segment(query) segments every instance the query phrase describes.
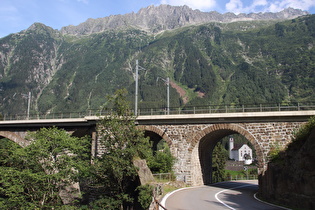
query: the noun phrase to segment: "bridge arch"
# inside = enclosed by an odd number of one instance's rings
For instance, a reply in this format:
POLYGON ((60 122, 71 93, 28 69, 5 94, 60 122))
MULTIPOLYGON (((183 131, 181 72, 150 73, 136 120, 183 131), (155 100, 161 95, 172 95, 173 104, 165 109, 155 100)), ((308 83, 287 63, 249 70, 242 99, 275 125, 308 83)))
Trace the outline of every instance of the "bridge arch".
POLYGON ((150 125, 144 126, 146 125, 141 125, 137 127, 139 128, 139 129, 144 131, 145 132, 145 136, 149 136, 153 141, 158 141, 162 139, 164 139, 170 147, 172 143, 172 141, 167 134, 167 129, 165 129, 163 130, 155 126, 150 125))
POLYGON ((239 125, 235 124, 216 124, 207 127, 200 131, 193 137, 189 150, 192 155, 191 163, 192 169, 191 167, 192 185, 210 184, 212 181, 212 168, 210 163, 212 162, 212 152, 215 146, 219 140, 226 136, 234 134, 240 134, 244 136, 248 141, 250 141, 256 151, 258 162, 258 171, 262 171, 264 166, 265 160, 264 154, 256 138, 248 131, 244 128, 239 125))
POLYGON ((3 137, 8 139, 20 145, 21 147, 25 147, 29 145, 30 143, 30 141, 28 141, 23 138, 19 135, 13 132, 7 131, 0 131, 0 137, 3 137))

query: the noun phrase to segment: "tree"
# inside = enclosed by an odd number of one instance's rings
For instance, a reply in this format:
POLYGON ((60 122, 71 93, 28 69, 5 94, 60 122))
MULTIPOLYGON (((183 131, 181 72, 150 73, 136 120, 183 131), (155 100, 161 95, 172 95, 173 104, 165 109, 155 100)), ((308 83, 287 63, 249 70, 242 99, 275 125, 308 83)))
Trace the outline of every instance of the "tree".
POLYGON ((54 208, 64 205, 65 201, 61 194, 64 190, 69 189, 71 185, 79 181, 79 177, 85 172, 90 160, 89 153, 90 150, 88 138, 79 138, 73 137, 64 130, 54 127, 52 128, 43 128, 36 132, 29 134, 28 138, 32 140, 31 144, 25 148, 10 146, 11 152, 4 157, 1 162, 0 175, 0 203, 2 207, 10 209, 18 208, 29 208, 33 209, 42 208, 54 208))
POLYGON ((137 197, 136 188, 140 185, 136 168, 133 163, 134 160, 138 158, 145 158, 149 156, 151 152, 149 141, 148 139, 144 137, 144 133, 136 128, 135 119, 126 100, 127 91, 123 89, 116 91, 115 96, 109 97, 109 102, 112 103, 113 111, 107 116, 103 117, 98 125, 98 132, 101 144, 104 149, 103 154, 101 154, 94 160, 95 176, 100 184, 107 189, 102 198, 95 202, 94 203, 94 207, 98 207, 100 203, 108 209, 116 209, 125 208, 128 206, 133 206, 137 201, 137 197))
POLYGON ((212 160, 212 183, 224 181, 225 175, 225 170, 224 172, 225 165, 227 158, 227 153, 226 151, 220 142, 215 146, 215 147, 213 151, 212 160))
POLYGON ((157 151, 153 152, 154 153, 150 158, 148 162, 148 165, 152 172, 155 173, 168 173, 172 172, 172 169, 175 159, 172 155, 170 151, 170 149, 165 141, 166 140, 161 140, 157 145, 157 151))

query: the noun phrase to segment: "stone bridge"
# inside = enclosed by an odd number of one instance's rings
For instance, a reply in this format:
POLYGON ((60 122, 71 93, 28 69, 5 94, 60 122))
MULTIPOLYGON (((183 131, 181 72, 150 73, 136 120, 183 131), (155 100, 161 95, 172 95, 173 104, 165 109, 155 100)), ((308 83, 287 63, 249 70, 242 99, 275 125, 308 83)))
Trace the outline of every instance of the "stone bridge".
MULTIPOLYGON (((138 116, 136 120, 137 126, 144 131, 146 136, 156 143, 163 139, 170 145, 171 152, 176 159, 174 168, 178 180, 182 180, 191 185, 196 186, 211 183, 212 164, 212 152, 216 144, 224 137, 233 134, 242 134, 254 147, 258 161, 258 169, 259 175, 265 171, 268 160, 268 154, 271 148, 276 147, 284 147, 290 142, 293 135, 310 117, 315 115, 315 111, 283 111, 281 112, 258 112, 236 113, 204 114, 164 115, 160 115, 138 116)), ((93 140, 91 151, 94 156, 98 154, 102 148, 98 141, 96 130, 97 117, 90 116, 90 117, 71 119, 47 120, 7 121, 0 121, 0 137, 4 137, 10 139, 23 146, 30 144, 25 138, 26 132, 37 130, 42 127, 56 126, 65 129, 74 135, 79 137, 87 134, 91 136, 93 140)))

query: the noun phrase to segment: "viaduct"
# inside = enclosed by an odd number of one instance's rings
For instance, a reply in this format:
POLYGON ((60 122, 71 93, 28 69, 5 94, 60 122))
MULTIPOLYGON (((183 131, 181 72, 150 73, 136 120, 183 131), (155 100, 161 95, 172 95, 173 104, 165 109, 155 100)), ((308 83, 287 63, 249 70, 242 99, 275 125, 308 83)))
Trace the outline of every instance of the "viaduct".
MULTIPOLYGON (((188 184, 195 186, 211 183, 211 179, 212 169, 211 165, 212 151, 219 140, 226 136, 233 134, 242 134, 254 147, 258 161, 258 171, 261 175, 266 169, 269 151, 275 146, 284 148, 290 141, 293 135, 310 117, 315 115, 315 110, 307 111, 284 111, 262 112, 222 113, 194 114, 160 115, 148 115, 138 116, 136 119, 137 126, 144 131, 146 136, 149 136, 152 141, 156 142, 163 139, 170 145, 171 152, 176 159, 174 169, 178 180, 184 181, 188 184)), ((64 129, 78 137, 89 135, 92 137, 92 145, 91 152, 94 157, 101 152, 102 148, 98 140, 96 128, 99 117, 93 116, 87 116, 83 118, 61 119, 22 120, 0 121, 0 138, 7 138, 24 147, 31 143, 24 138, 28 131, 35 131, 43 127, 57 126, 64 129)))

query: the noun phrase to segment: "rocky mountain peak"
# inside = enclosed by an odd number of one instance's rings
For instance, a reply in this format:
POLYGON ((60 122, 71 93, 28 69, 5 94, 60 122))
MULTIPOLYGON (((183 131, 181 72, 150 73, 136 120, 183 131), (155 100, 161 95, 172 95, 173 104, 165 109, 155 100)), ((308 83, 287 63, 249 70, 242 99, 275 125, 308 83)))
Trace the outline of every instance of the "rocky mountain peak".
POLYGON ((188 25, 197 24, 201 24, 209 22, 228 22, 248 20, 255 20, 292 19, 309 13, 298 9, 289 8, 277 13, 254 13, 246 14, 242 13, 237 15, 233 13, 229 13, 221 14, 215 11, 209 12, 202 12, 199 10, 194 10, 186 6, 176 6, 164 5, 154 6, 152 5, 141 9, 136 13, 130 13, 123 15, 115 15, 107 17, 95 19, 88 19, 87 21, 76 26, 67 26, 62 28, 61 31, 63 34, 80 35, 87 35, 104 31, 109 30, 132 28, 138 28, 142 30, 145 30, 151 33, 157 33, 164 30, 168 30, 177 28, 188 25))
POLYGON ((201 24, 211 22, 226 22, 258 20, 292 19, 303 15, 307 15, 307 12, 297 9, 289 8, 277 13, 254 13, 246 14, 242 13, 237 15, 233 13, 229 13, 221 14, 215 11, 209 12, 202 12, 199 10, 194 10, 186 6, 176 6, 164 5, 154 6, 152 5, 141 9, 136 13, 131 13, 123 15, 114 15, 107 17, 95 19, 88 19, 87 21, 76 26, 67 26, 62 28, 61 31, 63 34, 82 35, 88 35, 94 33, 102 32, 107 30, 124 29, 132 27, 147 31, 151 33, 157 33, 164 30, 168 30, 178 28, 184 26, 196 24, 201 24))
POLYGON ((30 27, 23 31, 26 32, 32 32, 46 34, 51 34, 51 35, 59 33, 58 30, 56 30, 48 26, 47 26, 44 24, 38 22, 34 22, 36 23, 33 23, 30 27))

